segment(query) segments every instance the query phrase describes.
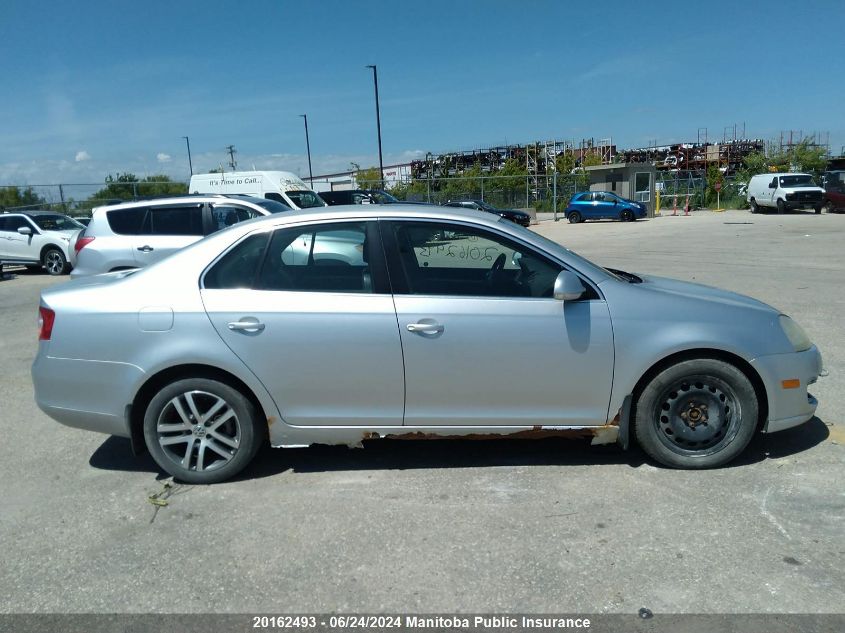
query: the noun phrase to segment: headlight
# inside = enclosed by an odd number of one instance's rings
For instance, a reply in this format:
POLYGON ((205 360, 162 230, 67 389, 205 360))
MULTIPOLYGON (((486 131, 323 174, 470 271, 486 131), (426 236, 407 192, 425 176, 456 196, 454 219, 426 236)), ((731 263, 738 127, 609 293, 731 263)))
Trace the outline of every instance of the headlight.
POLYGON ((809 349, 812 345, 810 338, 800 325, 799 325, 789 317, 785 315, 779 315, 779 321, 784 333, 794 348, 797 353, 809 349))

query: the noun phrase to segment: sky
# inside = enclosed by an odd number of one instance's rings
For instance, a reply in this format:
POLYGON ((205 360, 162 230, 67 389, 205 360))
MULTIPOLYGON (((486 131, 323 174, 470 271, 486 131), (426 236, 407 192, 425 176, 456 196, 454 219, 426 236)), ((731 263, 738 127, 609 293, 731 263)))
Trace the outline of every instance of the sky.
POLYGON ((747 138, 777 139, 782 131, 823 132, 837 155, 845 142, 845 6, 841 0, 693 3, 511 0, 419 1, 324 0, 221 2, 4 0, 0 5, 0 59, 4 60, 0 94, 0 185, 101 183, 109 173, 164 174, 183 181, 190 175, 184 136, 189 136, 194 172, 206 172, 227 163, 226 145, 235 145, 239 169, 284 169, 308 176, 303 114, 307 114, 314 175, 346 171, 353 162, 363 167, 378 165, 373 75, 366 65, 377 64, 385 166, 434 153, 557 139, 610 138, 620 149, 695 140, 703 127, 712 142, 745 130, 747 138))

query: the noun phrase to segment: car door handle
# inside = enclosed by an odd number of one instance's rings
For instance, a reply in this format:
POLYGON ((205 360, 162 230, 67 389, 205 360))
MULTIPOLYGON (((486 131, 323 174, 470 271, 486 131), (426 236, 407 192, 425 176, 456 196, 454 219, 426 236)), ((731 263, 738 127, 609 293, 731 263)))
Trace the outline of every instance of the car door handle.
POLYGON ((408 331, 416 333, 427 334, 441 334, 445 329, 443 325, 435 323, 411 323, 406 326, 408 331))
POLYGON ((139 247, 136 249, 143 252, 150 252, 154 251, 154 248, 148 245, 143 245, 145 246, 139 247))
POLYGON ((237 321, 235 322, 230 322, 226 325, 231 331, 236 331, 259 332, 265 330, 265 324, 257 321, 237 321))

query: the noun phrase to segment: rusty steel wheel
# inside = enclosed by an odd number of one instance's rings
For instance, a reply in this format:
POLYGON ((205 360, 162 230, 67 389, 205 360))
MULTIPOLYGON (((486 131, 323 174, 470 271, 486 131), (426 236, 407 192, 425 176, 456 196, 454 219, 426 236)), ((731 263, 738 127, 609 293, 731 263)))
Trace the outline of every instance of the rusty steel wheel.
POLYGON ((713 359, 699 359, 681 362, 660 372, 644 389, 637 404, 636 419, 636 432, 638 440, 647 453, 665 465, 684 468, 705 468, 721 465, 736 457, 748 444, 756 427, 758 407, 755 391, 749 380, 739 369, 725 362, 713 359))

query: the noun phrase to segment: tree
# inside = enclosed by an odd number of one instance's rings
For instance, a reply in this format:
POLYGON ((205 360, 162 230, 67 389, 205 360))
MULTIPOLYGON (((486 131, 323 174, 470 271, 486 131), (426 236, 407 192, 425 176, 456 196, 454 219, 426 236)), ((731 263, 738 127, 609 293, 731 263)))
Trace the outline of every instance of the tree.
POLYGON ((22 190, 16 186, 0 188, 0 209, 11 209, 25 207, 39 207, 46 204, 46 200, 35 192, 32 187, 28 187, 22 190))
POLYGON ((358 188, 363 189, 380 189, 382 184, 380 173, 378 167, 372 167, 365 169, 356 169, 355 176, 358 188))
POLYGON ((576 166, 576 160, 574 154, 571 152, 565 152, 558 154, 555 158, 555 163, 556 169, 559 174, 570 174, 576 166))
POLYGON ((95 193, 90 199, 95 200, 132 200, 141 197, 146 197, 166 195, 183 195, 187 193, 187 186, 183 183, 173 181, 170 177, 163 174, 158 174, 139 179, 136 175, 129 172, 124 172, 116 176, 108 175, 105 180, 106 186, 95 193))
POLYGON ((596 153, 590 153, 582 158, 581 163, 581 167, 597 166, 601 165, 602 161, 601 157, 596 153))

